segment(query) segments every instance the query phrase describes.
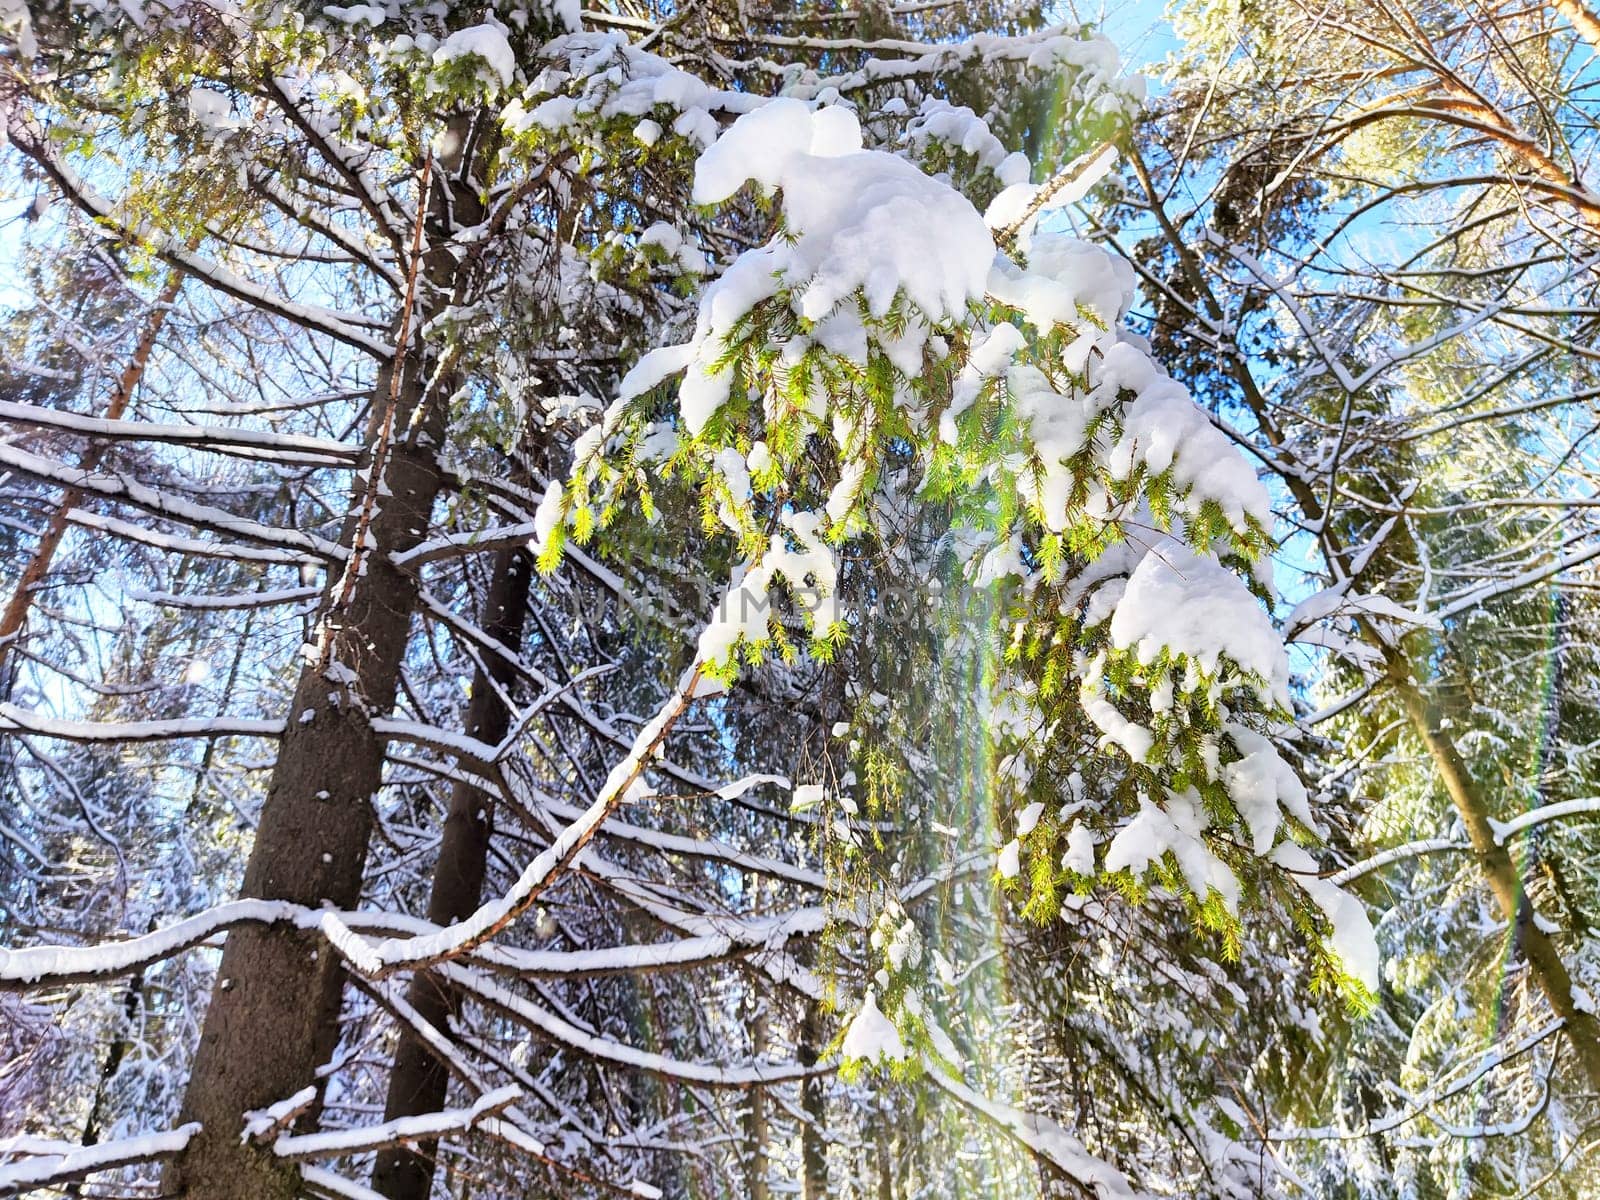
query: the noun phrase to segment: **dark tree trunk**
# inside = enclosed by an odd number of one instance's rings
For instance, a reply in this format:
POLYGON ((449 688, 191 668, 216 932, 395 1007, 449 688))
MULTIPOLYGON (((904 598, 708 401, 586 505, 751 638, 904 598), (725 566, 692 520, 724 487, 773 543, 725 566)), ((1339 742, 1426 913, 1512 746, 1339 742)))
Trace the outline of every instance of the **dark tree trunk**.
MULTIPOLYGON (((136 1034, 144 995, 144 972, 139 970, 130 978, 123 992, 122 1003, 122 1022, 107 1049, 101 1068, 91 1108, 85 1122, 81 1142, 85 1146, 98 1145, 104 1124, 112 1084, 136 1034)), ((75 1198, 82 1196, 82 1181, 73 1181, 64 1188, 64 1195, 75 1198)), ((157 927, 153 918, 145 931, 150 933, 157 927)))
MULTIPOLYGON (((391 709, 416 601, 416 584, 389 557, 419 542, 442 482, 435 454, 444 428, 438 405, 432 405, 416 437, 396 440, 383 471, 388 493, 366 533, 372 549, 342 611, 323 615, 333 626, 326 670, 313 663, 301 671, 245 875, 242 896, 351 909, 360 899, 372 820, 371 801, 380 784, 386 744, 369 720, 391 709)), ((315 1082, 315 1069, 330 1057, 338 1038, 342 975, 336 956, 313 931, 246 925, 229 934, 184 1101, 182 1121, 201 1121, 202 1130, 166 1174, 163 1194, 197 1200, 292 1200, 299 1192, 299 1169, 240 1139, 242 1114, 281 1101, 315 1082)), ((412 360, 400 384, 394 428, 406 431, 424 390, 424 363, 412 360)), ((388 401, 390 370, 383 371, 376 392, 380 405, 388 401)))
MULTIPOLYGON (((801 1130, 802 1186, 802 1200, 824 1200, 828 1192, 826 1145, 826 1110, 823 1077, 809 1074, 801 1082, 801 1106, 806 1119, 801 1130)), ((817 1062, 822 1035, 820 1004, 809 1000, 798 1032, 797 1057, 800 1063, 808 1067, 817 1062)))
MULTIPOLYGON (((459 781, 453 787, 433 879, 428 914, 430 921, 445 926, 470 914, 480 902, 493 823, 493 797, 459 781)), ((388 1091, 385 1120, 434 1112, 442 1108, 450 1079, 446 1067, 409 1027, 402 1028, 388 1091)), ((510 651, 519 651, 527 609, 532 563, 526 551, 519 549, 496 553, 480 628, 510 651)), ((494 685, 511 692, 515 676, 513 667, 498 656, 485 654, 474 678, 465 721, 466 734, 492 744, 501 741, 508 729, 510 716, 494 685)), ((435 1168, 436 1142, 386 1149, 378 1155, 372 1187, 390 1200, 427 1200, 435 1168)), ((416 973, 408 989, 407 999, 420 1015, 440 1030, 461 1011, 462 995, 430 972, 416 973)))
MULTIPOLYGON (((412 286, 460 304, 464 285, 447 241, 453 229, 478 225, 485 213, 476 187, 464 181, 459 136, 443 148, 436 182, 431 157, 421 175, 424 199, 414 233, 412 278, 395 330, 397 355, 377 376, 368 437, 369 469, 382 483, 374 490, 358 475, 341 543, 359 554, 324 597, 318 661, 301 669, 245 874, 242 896, 351 909, 360 902, 373 819, 371 801, 381 786, 386 744, 370 721, 391 711, 418 598, 417 580, 392 559, 422 541, 445 479, 437 458, 449 424, 443 398, 454 390, 448 378, 427 386, 439 363, 412 331, 423 327, 424 313, 412 314, 412 286), (432 249, 422 256, 424 212, 432 249)), ((299 1167, 241 1138, 243 1114, 287 1098, 313 1084, 338 1043, 343 973, 335 953, 312 931, 250 924, 229 933, 183 1103, 181 1121, 200 1121, 202 1129, 164 1173, 162 1195, 179 1200, 294 1200, 302 1191, 299 1167)), ((312 1128, 320 1114, 320 1101, 300 1117, 300 1128, 312 1128)), ((452 117, 451 130, 465 129, 471 113, 452 117)))

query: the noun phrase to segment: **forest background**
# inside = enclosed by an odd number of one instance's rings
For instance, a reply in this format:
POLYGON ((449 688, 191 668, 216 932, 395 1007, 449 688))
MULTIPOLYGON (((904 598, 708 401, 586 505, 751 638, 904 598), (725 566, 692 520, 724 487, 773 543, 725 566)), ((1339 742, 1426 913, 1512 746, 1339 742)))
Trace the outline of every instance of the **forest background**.
POLYGON ((1186 0, 1093 13, 1027 3, 495 3, 0 0, 0 1195, 403 1199, 434 1197, 1587 1197, 1600 1192, 1600 671, 1595 470, 1600 16, 1581 0, 1186 0))

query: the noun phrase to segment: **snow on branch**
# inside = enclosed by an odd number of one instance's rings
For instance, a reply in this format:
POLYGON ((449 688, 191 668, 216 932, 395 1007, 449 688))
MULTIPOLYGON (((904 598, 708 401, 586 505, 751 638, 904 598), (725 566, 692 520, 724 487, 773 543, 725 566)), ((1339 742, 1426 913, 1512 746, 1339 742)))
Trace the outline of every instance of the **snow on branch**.
POLYGON ((1532 809, 1506 822, 1490 821, 1497 843, 1502 844, 1522 831, 1553 820, 1574 816, 1600 814, 1600 796, 1568 800, 1532 809))
POLYGON ((200 610, 234 610, 257 609, 313 600, 322 594, 322 588, 312 586, 262 591, 244 592, 229 594, 187 594, 131 589, 126 593, 129 600, 175 609, 200 610))
POLYGON ((82 528, 96 530, 124 540, 154 547, 175 555, 190 555, 207 558, 288 565, 321 566, 325 561, 325 556, 280 549, 195 539, 159 532, 131 522, 73 507, 66 515, 70 522, 82 528))
MULTIPOLYGON (((31 1138, 26 1144, 22 1161, 10 1164, 0 1163, 0 1196, 18 1195, 79 1180, 93 1173, 169 1158, 181 1152, 200 1129, 199 1123, 189 1123, 175 1130, 82 1147, 69 1143, 51 1143, 53 1150, 41 1154, 44 1145, 31 1138)), ((8 1144, 0 1141, 0 1159, 8 1154, 8 1144)))
POLYGON ((987 1119, 1039 1158, 1053 1165, 1102 1200, 1142 1200, 1147 1194, 1135 1190, 1126 1177, 1113 1166, 1089 1154, 1080 1141, 1051 1119, 1017 1109, 984 1096, 951 1075, 938 1064, 930 1064, 927 1077, 971 1111, 987 1119))
POLYGON ((270 1141, 314 1104, 317 1098, 317 1087, 309 1086, 294 1094, 263 1109, 246 1112, 242 1138, 262 1142, 270 1141))
MULTIPOLYGON (((152 248, 162 259, 218 291, 312 331, 322 333, 383 360, 393 357, 393 348, 362 327, 371 325, 368 319, 290 300, 240 277, 169 238, 161 237, 152 248)), ((45 132, 25 123, 18 108, 8 123, 9 139, 53 179, 67 198, 95 220, 136 244, 148 242, 149 229, 129 227, 118 218, 115 204, 97 193, 54 151, 45 132)))
POLYGON ((343 1178, 324 1168, 302 1165, 301 1170, 301 1179, 313 1194, 339 1200, 385 1200, 380 1194, 361 1184, 343 1178))
POLYGON ((298 530, 269 526, 214 507, 167 494, 119 472, 88 473, 79 468, 13 446, 0 444, 0 465, 42 481, 132 505, 154 515, 204 529, 226 533, 260 543, 308 552, 322 559, 343 560, 348 552, 336 543, 298 530))
POLYGON ((41 946, 18 949, 0 948, 0 990, 12 990, 46 981, 54 984, 103 981, 134 972, 181 953, 234 926, 247 923, 302 923, 312 911, 288 902, 246 899, 225 903, 170 926, 127 940, 85 947, 41 946))
POLYGON ((144 421, 99 418, 28 404, 0 400, 0 420, 67 431, 94 437, 181 445, 235 456, 288 464, 318 466, 348 466, 356 463, 361 451, 339 442, 315 437, 241 428, 185 424, 163 424, 144 421))
POLYGON ((144 742, 188 738, 208 738, 230 736, 276 738, 283 733, 283 722, 279 720, 234 718, 226 716, 126 722, 93 722, 58 719, 9 703, 0 703, 0 732, 19 732, 72 742, 144 742))
POLYGON ((1428 838, 1415 840, 1384 850, 1341 870, 1330 877, 1328 881, 1337 887, 1343 887, 1353 881, 1393 863, 1428 854, 1455 851, 1471 851, 1470 844, 1447 838, 1428 838))
POLYGON ((1400 1128, 1420 1118, 1445 1101, 1475 1087, 1483 1078, 1503 1065, 1527 1053, 1559 1032, 1567 1023, 1559 1016, 1501 1051, 1485 1050, 1476 1066, 1448 1084, 1440 1084, 1418 1097, 1410 1098, 1407 1106, 1387 1116, 1370 1121, 1358 1129, 1347 1129, 1333 1126, 1275 1129, 1268 1131, 1266 1140, 1274 1142, 1334 1140, 1368 1138, 1400 1128))
POLYGON ((387 940, 373 947, 355 935, 336 913, 324 914, 322 931, 356 971, 379 979, 401 968, 426 966, 466 954, 501 932, 527 910, 590 841, 623 800, 678 719, 696 698, 701 678, 699 668, 690 671, 653 718, 640 729, 628 754, 614 767, 594 803, 527 866, 507 895, 481 905, 471 916, 435 934, 387 940))
MULTIPOLYGON (((44 984, 104 982, 147 968, 244 924, 286 924, 302 930, 321 930, 329 911, 276 900, 242 899, 222 904, 142 936, 85 947, 50 945, 10 949, 0 947, 0 990, 18 990, 44 984)), ((669 941, 571 950, 537 950, 491 945, 477 947, 472 955, 492 970, 525 978, 607 975, 679 968, 715 962, 737 954, 768 948, 775 939, 815 931, 821 924, 821 909, 805 908, 784 916, 747 919, 720 916, 695 918, 693 934, 669 941)), ((383 912, 337 913, 338 922, 347 929, 405 933, 414 940, 440 935, 440 927, 422 919, 383 912)))
POLYGON ((522 1097, 522 1089, 514 1085, 507 1085, 481 1096, 471 1106, 419 1116, 399 1118, 376 1126, 316 1132, 311 1134, 279 1136, 273 1143, 273 1152, 280 1158, 297 1159, 355 1154, 404 1143, 434 1139, 443 1134, 471 1129, 484 1117, 501 1112, 522 1097))
POLYGON ((481 973, 453 963, 445 963, 437 967, 441 974, 477 999, 556 1042, 594 1060, 666 1078, 724 1088, 745 1088, 794 1080, 813 1075, 831 1073, 833 1066, 754 1062, 743 1066, 725 1066, 677 1059, 584 1031, 555 1013, 483 977, 481 973))

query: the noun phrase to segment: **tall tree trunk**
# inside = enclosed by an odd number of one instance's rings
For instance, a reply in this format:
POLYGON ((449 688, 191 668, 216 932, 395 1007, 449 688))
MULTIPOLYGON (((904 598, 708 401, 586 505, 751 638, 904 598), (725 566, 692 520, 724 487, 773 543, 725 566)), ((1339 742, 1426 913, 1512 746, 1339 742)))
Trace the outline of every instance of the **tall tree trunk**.
MULTIPOLYGON (((769 1164, 767 1146, 769 1138, 765 1090, 759 1087, 752 1087, 747 1094, 746 1141, 746 1192, 749 1200, 769 1200, 770 1192, 768 1177, 769 1164)), ((755 1011, 751 1021, 752 1050, 754 1059, 760 1061, 767 1048, 768 1019, 764 1000, 758 995, 755 999, 755 1011)))
MULTIPOLYGON (((444 926, 471 914, 480 902, 493 823, 493 797, 465 783, 454 783, 433 878, 428 915, 433 923, 444 926)), ((389 1084, 384 1120, 435 1112, 443 1106, 449 1082, 448 1070, 408 1025, 402 1029, 389 1084)), ((526 551, 520 548, 496 553, 480 626, 492 638, 514 653, 520 648, 528 603, 532 564, 526 551)), ((495 685, 509 693, 516 675, 511 665, 498 656, 485 654, 474 676, 464 727, 468 735, 491 744, 499 742, 508 731, 510 715, 495 685)), ((427 1200, 436 1166, 436 1142, 429 1140, 412 1147, 398 1146, 380 1152, 373 1175, 373 1189, 390 1200, 427 1200)), ((418 971, 408 987, 407 1000, 428 1022, 442 1029, 462 1008, 462 994, 430 972, 418 971)))
MULTIPOLYGON (((447 241, 452 230, 480 224, 485 208, 462 163, 462 139, 458 136, 442 147, 437 184, 431 155, 422 169, 406 296, 395 326, 396 356, 378 373, 368 434, 368 478, 356 477, 341 542, 352 553, 341 578, 330 583, 321 610, 318 660, 302 667, 243 881, 242 896, 348 909, 359 903, 373 821, 372 802, 381 785, 386 743, 370 722, 392 709, 418 598, 417 580, 393 561, 424 538, 445 479, 437 457, 449 424, 443 397, 454 391, 449 379, 429 380, 441 368, 420 337, 413 340, 413 302, 421 274, 432 293, 460 304, 465 284, 447 241), (433 246, 423 254, 424 220, 433 246)), ((188 1200, 293 1200, 301 1193, 299 1167, 240 1137, 242 1116, 310 1087, 338 1043, 343 971, 336 957, 313 931, 253 925, 229 933, 182 1107, 182 1121, 200 1121, 202 1129, 163 1173, 163 1195, 188 1200)), ((456 135, 470 123, 471 113, 457 113, 448 127, 456 135)), ((300 1117, 300 1128, 314 1127, 320 1102, 300 1117)))
MULTIPOLYGON (((808 1075, 801 1080, 801 1107, 806 1119, 801 1129, 802 1200, 825 1200, 828 1190, 826 1147, 826 1110, 823 1078, 815 1075, 808 1075)), ((798 1032, 797 1059, 801 1064, 809 1067, 817 1061, 822 1037, 820 1004, 809 1000, 798 1032)))
POLYGON ((1579 1067, 1592 1090, 1600 1091, 1600 1021, 1575 995, 1571 977, 1557 945, 1536 921, 1517 863, 1495 833, 1488 805, 1475 779, 1446 731, 1440 712, 1423 695, 1410 674, 1410 666, 1392 654, 1390 664, 1391 678, 1415 730, 1424 742, 1466 830, 1481 869, 1505 918, 1513 924, 1513 935, 1555 1014, 1564 1021, 1566 1032, 1576 1052, 1579 1067))
MULTIPOLYGON (((97 1083, 91 1108, 85 1122, 81 1142, 86 1147, 98 1144, 104 1124, 111 1087, 135 1035, 144 995, 144 973, 140 970, 130 977, 122 995, 122 1019, 106 1051, 97 1083)), ((64 1195, 75 1198, 82 1196, 82 1181, 73 1181, 64 1188, 64 1195)), ((152 932, 157 926, 153 917, 145 932, 152 932)))
MULTIPOLYGON (((372 823, 371 802, 380 784, 386 744, 369 720, 391 709, 416 601, 416 581, 394 565, 391 555, 418 543, 443 482, 435 454, 443 433, 442 406, 431 404, 418 436, 395 442, 382 475, 388 494, 364 533, 371 551, 341 610, 334 612, 336 583, 324 603, 323 621, 329 622, 327 669, 309 663, 301 672, 244 878, 242 896, 348 909, 359 902, 372 823)), ((248 925, 229 934, 184 1100, 182 1120, 202 1122, 202 1130, 167 1171, 163 1192, 193 1200, 292 1200, 300 1189, 298 1168, 241 1139, 241 1114, 278 1102, 314 1083, 316 1068, 328 1059, 337 1043, 342 976, 337 958, 313 931, 248 925)), ((406 430, 425 390, 426 372, 420 356, 407 355, 399 382, 395 428, 406 430)), ((380 374, 379 405, 388 399, 392 366, 380 374)), ((358 523, 352 516, 344 544, 351 545, 358 523)))
POLYGON ((875 1152, 877 1171, 877 1200, 895 1200, 894 1178, 895 1154, 892 1146, 893 1134, 887 1118, 881 1108, 876 1115, 873 1123, 875 1131, 875 1152))

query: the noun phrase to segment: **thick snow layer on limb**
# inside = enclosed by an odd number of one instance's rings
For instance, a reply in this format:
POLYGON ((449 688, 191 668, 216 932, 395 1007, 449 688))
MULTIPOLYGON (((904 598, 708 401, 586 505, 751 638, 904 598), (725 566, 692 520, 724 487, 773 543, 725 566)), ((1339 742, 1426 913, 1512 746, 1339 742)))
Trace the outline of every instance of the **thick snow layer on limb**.
POLYGON ((1172 853, 1190 887, 1201 899, 1214 889, 1231 912, 1237 910, 1241 886, 1232 871, 1213 853, 1203 837, 1209 821, 1196 792, 1170 793, 1164 808, 1142 797, 1138 815, 1118 832, 1107 848, 1104 866, 1109 872, 1126 868, 1138 875, 1168 852, 1172 853))
MULTIPOLYGON (((786 234, 741 256, 703 296, 694 344, 696 353, 679 395, 685 426, 695 434, 726 398, 729 379, 710 370, 728 331, 757 304, 788 288, 796 314, 819 325, 816 338, 838 352, 865 356, 866 338, 847 298, 859 292, 872 316, 883 316, 902 293, 928 323, 960 318, 982 296, 994 252, 993 239, 967 198, 894 155, 862 149, 861 131, 854 114, 838 107, 815 110, 794 99, 778 99, 740 117, 701 158, 696 169, 694 201, 710 205, 728 198, 747 182, 782 192, 786 234)), ((913 328, 895 358, 914 370, 920 364, 921 343, 913 328)))
POLYGON ((175 1130, 82 1147, 59 1142, 60 1149, 58 1153, 35 1154, 11 1164, 0 1164, 0 1194, 19 1193, 80 1178, 91 1173, 170 1157, 181 1152, 202 1127, 197 1123, 189 1123, 175 1130))
POLYGON ((318 1092, 316 1086, 308 1086, 298 1092, 263 1109, 246 1112, 240 1140, 257 1140, 270 1139, 311 1107, 317 1100, 318 1092))
POLYGON ((434 53, 433 58, 436 65, 463 59, 476 58, 487 68, 503 87, 511 87, 515 72, 516 60, 503 28, 497 24, 484 23, 458 30, 450 34, 434 53))
POLYGON ((113 978, 177 954, 232 926, 245 923, 302 923, 309 910, 287 902, 246 899, 224 904, 168 927, 135 938, 88 947, 43 946, 20 949, 0 948, 0 988, 34 983, 46 979, 63 982, 113 978))
POLYGON ((361 1184, 344 1178, 325 1168, 304 1165, 300 1168, 302 1180, 313 1194, 321 1194, 341 1200, 383 1200, 380 1194, 361 1184))
POLYGON ((1163 650, 1192 657, 1209 674, 1216 674, 1223 658, 1266 681, 1276 702, 1288 708, 1288 661, 1281 641, 1268 616, 1237 575, 1222 567, 1214 558, 1199 555, 1172 539, 1166 539, 1148 552, 1130 576, 1110 622, 1111 641, 1119 650, 1135 649, 1141 662, 1152 662, 1163 650))
POLYGON ((375 1126, 278 1137, 273 1144, 274 1154, 282 1158, 295 1159, 342 1155, 378 1148, 399 1141, 431 1139, 445 1133, 470 1129, 486 1116, 499 1112, 518 1101, 524 1095, 520 1087, 507 1085, 480 1096, 471 1106, 411 1117, 404 1117, 375 1126))
POLYGON ((874 989, 868 988, 860 1009, 850 1023, 841 1047, 841 1057, 847 1061, 902 1061, 908 1057, 908 1052, 895 1025, 877 1006, 874 989))

